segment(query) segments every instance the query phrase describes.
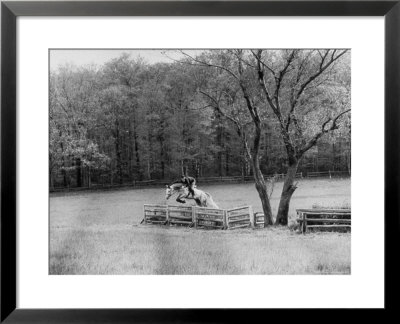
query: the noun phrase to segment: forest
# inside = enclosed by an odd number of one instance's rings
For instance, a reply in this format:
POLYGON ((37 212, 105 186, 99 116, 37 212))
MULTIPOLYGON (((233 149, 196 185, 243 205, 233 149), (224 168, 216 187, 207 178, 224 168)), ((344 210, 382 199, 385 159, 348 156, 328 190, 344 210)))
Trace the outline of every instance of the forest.
MULTIPOLYGON (((101 65, 74 66, 65 65, 49 71, 49 188, 91 187, 95 184, 123 185, 145 180, 175 180, 184 172, 196 178, 216 176, 253 176, 268 223, 273 223, 264 176, 282 172, 286 175, 276 222, 284 225, 287 220, 287 209, 296 185, 294 180, 296 172, 327 171, 351 171, 351 70, 350 51, 338 49, 278 50, 254 49, 228 49, 224 50, 206 50, 194 55, 179 50, 179 59, 172 59, 168 62, 148 63, 145 57, 134 57, 126 53, 101 65)), ((170 51, 164 51, 167 58, 170 51)))

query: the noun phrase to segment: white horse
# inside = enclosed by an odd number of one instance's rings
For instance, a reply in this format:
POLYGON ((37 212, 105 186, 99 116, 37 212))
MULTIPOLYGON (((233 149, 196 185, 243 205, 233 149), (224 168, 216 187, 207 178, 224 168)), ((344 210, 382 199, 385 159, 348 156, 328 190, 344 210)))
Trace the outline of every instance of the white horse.
POLYGON ((218 205, 214 202, 210 194, 198 189, 195 187, 193 187, 194 196, 191 195, 187 186, 180 182, 175 182, 170 185, 166 185, 166 201, 174 194, 178 194, 176 201, 180 203, 185 203, 185 199, 194 199, 197 205, 201 207, 207 207, 212 208, 219 209, 218 205))

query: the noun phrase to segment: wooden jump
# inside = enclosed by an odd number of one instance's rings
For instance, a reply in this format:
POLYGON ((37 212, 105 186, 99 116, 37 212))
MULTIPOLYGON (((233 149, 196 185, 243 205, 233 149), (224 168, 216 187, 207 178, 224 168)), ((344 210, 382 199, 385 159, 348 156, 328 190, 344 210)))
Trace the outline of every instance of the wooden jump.
POLYGON ((250 206, 237 207, 232 209, 217 209, 194 206, 153 205, 145 204, 144 207, 144 217, 141 223, 148 224, 168 225, 172 226, 174 225, 198 228, 230 229, 234 229, 247 227, 251 228, 255 228, 255 216, 252 207, 250 206))
MULTIPOLYGON (((155 205, 146 204, 144 207, 144 217, 141 223, 158 225, 179 226, 213 229, 221 229, 228 230, 240 228, 263 228, 265 223, 264 214, 260 212, 254 213, 251 206, 246 206, 229 209, 216 209, 193 206, 155 205)), ((299 223, 301 233, 305 234, 309 229, 318 228, 329 228, 333 229, 342 228, 351 228, 351 209, 296 209, 298 217, 297 222, 299 223)))
POLYGON ((298 217, 297 222, 299 223, 301 232, 304 234, 307 232, 307 229, 314 228, 330 228, 334 229, 341 228, 347 228, 351 229, 351 209, 298 209, 296 210, 298 217))

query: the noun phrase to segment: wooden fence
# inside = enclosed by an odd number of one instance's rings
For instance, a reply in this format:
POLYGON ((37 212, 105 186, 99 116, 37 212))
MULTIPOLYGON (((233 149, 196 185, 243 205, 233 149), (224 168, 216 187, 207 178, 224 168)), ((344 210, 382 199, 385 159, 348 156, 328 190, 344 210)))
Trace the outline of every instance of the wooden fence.
MULTIPOLYGON (((217 209, 192 206, 156 205, 144 205, 144 217, 141 223, 148 224, 154 224, 183 226, 199 228, 227 229, 248 228, 263 228, 265 223, 264 214, 261 212, 253 213, 252 206, 246 206, 229 209, 217 209)), ((298 217, 297 221, 300 226, 300 231, 304 234, 309 230, 315 228, 330 229, 336 229, 340 228, 351 229, 351 209, 296 209, 298 217)))
MULTIPOLYGON (((156 187, 163 187, 172 181, 169 178, 164 180, 158 180, 134 181, 127 183, 120 184, 118 183, 110 184, 101 182, 99 183, 90 183, 90 186, 78 187, 50 187, 50 192, 74 191, 87 190, 102 190, 106 189, 129 188, 156 187)), ((251 176, 225 176, 223 177, 200 177, 196 179, 198 183, 216 183, 220 182, 225 183, 230 183, 253 182, 255 177, 251 176)), ((321 172, 301 172, 296 174, 296 178, 318 178, 349 177, 350 173, 347 171, 325 171, 321 172)), ((265 174, 264 177, 267 180, 274 178, 279 181, 285 179, 285 174, 265 174)))
POLYGON ((146 204, 144 207, 144 217, 141 223, 148 224, 175 225, 180 226, 185 226, 197 228, 231 229, 235 229, 239 228, 248 227, 255 228, 255 217, 251 206, 246 206, 229 209, 217 209, 194 206, 155 205, 150 205, 146 204))
POLYGON ((301 177, 308 178, 323 178, 330 177, 328 178, 339 177, 348 177, 350 176, 350 172, 348 171, 325 171, 321 172, 311 172, 303 173, 305 174, 301 177))
POLYGON ((253 227, 254 229, 254 216, 253 211, 251 206, 246 206, 242 207, 239 207, 231 209, 225 211, 226 215, 226 228, 229 229, 233 229, 247 227, 253 227))
POLYGON ((265 224, 265 220, 264 213, 262 212, 257 212, 254 214, 255 220, 255 227, 258 228, 264 228, 265 224))
POLYGON ((340 228, 351 229, 351 209, 297 209, 296 211, 298 216, 297 220, 300 226, 300 231, 304 234, 310 229, 318 228, 327 229, 336 229, 340 228))

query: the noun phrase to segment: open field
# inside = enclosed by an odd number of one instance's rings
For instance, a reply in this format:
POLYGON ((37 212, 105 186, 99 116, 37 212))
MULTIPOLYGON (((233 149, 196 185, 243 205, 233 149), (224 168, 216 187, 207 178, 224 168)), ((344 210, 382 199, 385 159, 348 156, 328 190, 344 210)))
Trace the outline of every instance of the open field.
MULTIPOLYGON (((155 226, 138 226, 143 216, 143 204, 150 203, 165 204, 163 187, 149 189, 121 190, 98 192, 85 192, 50 195, 50 274, 297 274, 334 273, 349 274, 351 269, 351 233, 313 233, 302 236, 285 228, 272 228, 257 230, 211 231, 186 228, 167 228, 155 226)), ((350 179, 340 179, 324 180, 317 179, 301 181, 293 197, 290 212, 291 218, 295 218, 295 208, 309 208, 315 205, 336 207, 350 204, 350 179)), ((203 186, 199 183, 199 188, 209 192, 222 209, 244 205, 253 205, 255 211, 261 211, 261 204, 253 183, 225 184, 203 186)), ((275 214, 277 210, 282 183, 276 183, 271 202, 275 214)))

